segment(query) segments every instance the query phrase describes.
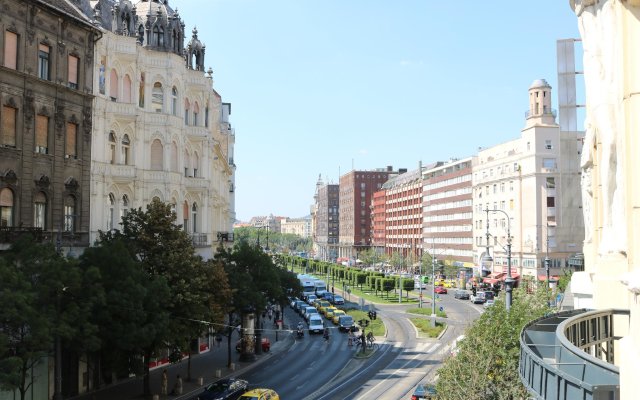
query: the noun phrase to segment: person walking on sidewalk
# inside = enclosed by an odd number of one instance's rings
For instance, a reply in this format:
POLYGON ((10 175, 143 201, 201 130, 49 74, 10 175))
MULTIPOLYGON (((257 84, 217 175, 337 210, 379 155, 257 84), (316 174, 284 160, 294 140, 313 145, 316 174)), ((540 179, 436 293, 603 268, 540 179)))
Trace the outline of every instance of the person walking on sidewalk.
POLYGON ((352 346, 353 344, 354 337, 354 333, 350 330, 348 334, 348 346, 352 346))
POLYGON ((167 371, 168 370, 164 369, 162 374, 161 383, 161 394, 163 395, 167 395, 168 393, 168 378, 167 371))
POLYGON ((183 383, 180 374, 177 375, 177 380, 171 393, 173 395, 181 395, 183 390, 183 383))

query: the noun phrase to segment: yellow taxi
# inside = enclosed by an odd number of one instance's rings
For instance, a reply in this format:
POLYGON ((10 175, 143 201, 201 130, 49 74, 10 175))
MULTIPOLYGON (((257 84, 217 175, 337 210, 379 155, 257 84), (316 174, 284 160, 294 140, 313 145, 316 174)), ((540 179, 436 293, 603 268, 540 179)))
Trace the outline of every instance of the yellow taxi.
POLYGON ((338 325, 340 316, 346 315, 346 312, 342 310, 338 309, 337 309, 333 312, 332 321, 335 325, 338 325))
POLYGON ((447 288, 454 288, 455 286, 455 282, 451 281, 445 281, 443 284, 444 287, 447 288))
POLYGON ((279 396, 274 390, 265 388, 256 388, 244 393, 239 399, 242 400, 280 400, 279 396))
POLYGON ((328 307, 331 307, 331 303, 328 301, 324 300, 320 300, 315 303, 319 313, 324 314, 324 310, 328 307))
POLYGON ((327 319, 332 319, 334 312, 338 309, 334 306, 329 306, 324 309, 324 314, 327 319))

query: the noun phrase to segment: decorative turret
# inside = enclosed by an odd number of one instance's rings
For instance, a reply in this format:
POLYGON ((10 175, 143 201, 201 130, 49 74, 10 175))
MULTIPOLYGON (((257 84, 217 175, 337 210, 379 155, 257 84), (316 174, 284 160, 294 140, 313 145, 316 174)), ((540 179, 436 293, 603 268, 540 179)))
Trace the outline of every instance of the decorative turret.
POLYGON ((548 125, 555 125, 556 111, 551 108, 551 87, 545 79, 536 79, 531 85, 529 89, 529 110, 525 113, 527 127, 541 124, 548 125))
POLYGON ((189 69, 194 69, 198 71, 204 71, 204 65, 205 45, 201 43, 197 36, 198 31, 195 26, 192 32, 192 37, 187 46, 186 51, 186 64, 189 69), (195 62, 195 68, 194 65, 194 60, 195 62))
POLYGON ((176 8, 175 11, 169 7, 168 0, 140 0, 134 9, 137 15, 135 35, 136 33, 139 43, 154 50, 171 52, 183 56, 184 26, 176 8))

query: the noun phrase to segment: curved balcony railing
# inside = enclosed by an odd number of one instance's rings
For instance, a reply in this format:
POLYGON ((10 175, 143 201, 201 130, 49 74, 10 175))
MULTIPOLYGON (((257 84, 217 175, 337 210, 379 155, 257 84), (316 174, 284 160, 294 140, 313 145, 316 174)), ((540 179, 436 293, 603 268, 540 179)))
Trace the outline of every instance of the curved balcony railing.
POLYGON ((581 309, 562 312, 537 319, 525 326, 521 333, 520 340, 521 347, 519 369, 521 380, 531 394, 538 399, 580 399, 584 400, 619 399, 619 368, 613 364, 615 342, 621 338, 615 335, 614 320, 616 316, 629 316, 629 311, 613 309, 592 311, 581 309))

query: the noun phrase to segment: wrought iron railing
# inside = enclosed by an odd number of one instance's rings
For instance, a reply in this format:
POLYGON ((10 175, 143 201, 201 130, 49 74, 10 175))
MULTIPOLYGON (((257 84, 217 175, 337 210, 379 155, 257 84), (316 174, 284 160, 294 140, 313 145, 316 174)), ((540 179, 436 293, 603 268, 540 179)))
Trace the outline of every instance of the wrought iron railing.
POLYGON ((520 357, 519 372, 522 381, 532 395, 539 399, 571 399, 596 400, 603 399, 612 400, 619 399, 619 368, 613 364, 615 342, 621 338, 615 335, 614 320, 616 316, 629 316, 629 311, 613 309, 591 311, 582 309, 562 312, 543 317, 531 322, 522 330, 520 338, 520 357))

